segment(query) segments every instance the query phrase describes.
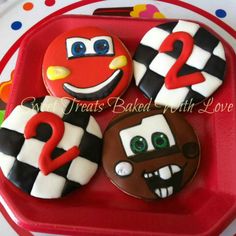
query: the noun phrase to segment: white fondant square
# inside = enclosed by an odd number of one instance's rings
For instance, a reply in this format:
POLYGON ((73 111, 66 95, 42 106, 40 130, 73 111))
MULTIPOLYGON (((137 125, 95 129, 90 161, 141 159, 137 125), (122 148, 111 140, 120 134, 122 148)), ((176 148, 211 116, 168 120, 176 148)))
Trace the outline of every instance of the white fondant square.
POLYGON ((175 144, 175 142, 174 137, 168 124, 165 118, 162 114, 157 114, 159 115, 155 115, 147 117, 143 119, 142 118, 141 124, 137 125, 121 130, 119 134, 125 151, 127 156, 133 156, 135 153, 131 150, 131 146, 130 144, 133 137, 138 136, 142 136, 147 142, 147 147, 148 145, 147 151, 151 151, 155 149, 152 143, 152 137, 153 133, 158 132, 162 132, 166 134, 169 140, 170 146, 176 145, 175 144))
POLYGON ((190 34, 192 36, 194 36, 200 27, 197 23, 190 22, 181 20, 179 20, 177 24, 173 30, 172 32, 186 32, 190 34))
POLYGON ((219 57, 224 60, 226 60, 224 48, 221 42, 219 42, 217 46, 214 48, 213 53, 214 55, 219 57))
POLYGON ((100 128, 98 124, 93 116, 90 116, 88 125, 87 126, 86 130, 87 132, 96 136, 100 138, 102 138, 102 133, 100 128))
POLYGON ((40 110, 43 112, 50 112, 55 114, 62 118, 64 116, 65 112, 66 109, 70 102, 68 99, 61 98, 50 96, 46 96, 41 105, 40 110))
POLYGON ((183 103, 189 91, 189 88, 186 87, 174 89, 170 89, 170 90, 166 88, 165 84, 164 84, 159 92, 156 97, 154 103, 158 105, 169 106, 167 107, 177 108, 183 103))
POLYGON ((3 122, 1 127, 16 131, 20 133, 24 133, 24 130, 27 123, 33 116, 37 114, 37 111, 29 108, 22 105, 18 105, 12 112, 11 115, 7 117, 5 121, 3 122))
POLYGON ((47 199, 57 198, 61 197, 62 192, 65 184, 66 182, 65 178, 62 177, 53 173, 51 173, 45 176, 42 172, 39 172, 37 177, 34 183, 31 193, 32 196, 47 199))
POLYGON ((26 139, 22 147, 20 152, 17 157, 18 160, 22 162, 38 168, 38 161, 43 148, 45 144, 45 143, 40 141, 36 139, 30 138, 32 139, 26 139))
POLYGON ((65 128, 64 134, 61 140, 58 145, 59 148, 64 148, 62 149, 67 150, 73 147, 74 146, 79 146, 80 143, 83 135, 84 134, 84 130, 80 127, 78 127, 66 122, 64 122, 65 128))
POLYGON ((164 77, 165 77, 173 65, 174 65, 176 61, 177 60, 172 57, 164 53, 159 53, 153 60, 150 64, 149 66, 150 70, 151 70, 160 75, 164 77))
POLYGON ((87 184, 95 173, 98 167, 99 166, 95 163, 82 157, 76 157, 72 162, 68 171, 67 178, 67 179, 81 184, 82 185, 83 185, 87 184))
POLYGON ((163 41, 167 38, 169 34, 168 32, 161 29, 155 27, 155 28, 150 29, 144 36, 141 41, 141 45, 142 44, 149 47, 153 48, 155 50, 159 50, 160 47, 163 41))
POLYGON ((134 76, 136 85, 138 86, 143 77, 147 70, 146 66, 145 65, 134 60, 133 61, 134 76))
POLYGON ((216 90, 222 85, 222 81, 216 77, 209 74, 205 72, 202 72, 203 76, 204 76, 205 80, 204 82, 193 85, 192 85, 191 89, 201 94, 206 97, 208 97, 216 90))
POLYGON ((15 161, 15 157, 10 156, 5 154, 1 152, 0 153, 0 167, 5 177, 7 177, 15 161))
POLYGON ((195 45, 194 46, 192 52, 186 63, 187 64, 200 70, 204 68, 207 62, 211 56, 211 53, 208 52, 195 45))

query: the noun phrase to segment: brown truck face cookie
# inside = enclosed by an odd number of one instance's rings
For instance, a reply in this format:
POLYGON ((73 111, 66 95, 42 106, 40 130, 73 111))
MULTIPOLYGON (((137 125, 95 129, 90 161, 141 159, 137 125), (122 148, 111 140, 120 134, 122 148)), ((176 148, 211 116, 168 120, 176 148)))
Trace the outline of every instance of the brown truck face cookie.
POLYGON ((103 165, 107 175, 114 184, 123 191, 130 195, 140 198, 147 199, 155 199, 166 198, 181 190, 194 176, 199 164, 199 151, 200 147, 196 136, 191 126, 184 120, 180 114, 167 112, 163 113, 163 109, 158 109, 147 112, 139 113, 127 113, 116 117, 110 124, 105 133, 103 153, 103 165))

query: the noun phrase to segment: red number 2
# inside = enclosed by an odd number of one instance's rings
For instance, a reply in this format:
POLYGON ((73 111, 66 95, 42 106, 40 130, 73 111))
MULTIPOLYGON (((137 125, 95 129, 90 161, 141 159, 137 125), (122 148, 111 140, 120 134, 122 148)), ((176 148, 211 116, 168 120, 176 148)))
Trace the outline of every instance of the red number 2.
POLYGON ((39 169, 44 173, 42 174, 47 175, 57 169, 64 165, 78 156, 80 152, 78 148, 78 147, 75 146, 69 149, 69 150, 53 160, 51 157, 51 155, 53 151, 62 138, 64 134, 65 126, 64 128, 64 123, 61 119, 61 118, 54 114, 49 112, 41 112, 31 118, 26 125, 24 132, 25 139, 29 139, 35 136, 36 136, 36 130, 39 124, 44 123, 48 124, 51 126, 52 130, 52 135, 48 141, 46 143, 43 148, 39 158, 39 169))
MULTIPOLYGON (((177 76, 179 71, 186 62, 192 53, 193 49, 194 41, 193 37, 189 34, 184 32, 175 32, 177 33, 170 34, 164 41, 160 47, 159 51, 162 53, 164 52, 168 52, 173 51, 173 47, 175 42, 180 40, 183 44, 182 50, 180 55, 175 63, 168 72, 165 79, 165 84, 168 89, 174 89, 182 87, 184 87, 203 82, 205 79, 201 73, 200 72, 196 72, 191 74, 181 76, 177 76)), ((201 60, 201 58, 198 59, 201 60)))

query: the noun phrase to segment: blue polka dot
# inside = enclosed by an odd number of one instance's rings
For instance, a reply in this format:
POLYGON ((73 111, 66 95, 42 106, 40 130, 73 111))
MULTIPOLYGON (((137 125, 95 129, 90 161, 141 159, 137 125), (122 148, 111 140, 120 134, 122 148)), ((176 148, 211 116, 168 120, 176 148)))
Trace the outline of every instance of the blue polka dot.
POLYGON ((16 21, 11 24, 11 28, 14 30, 18 30, 22 27, 22 23, 20 21, 16 21))
POLYGON ((215 11, 216 16, 220 18, 225 18, 227 14, 225 10, 221 9, 219 9, 215 11))

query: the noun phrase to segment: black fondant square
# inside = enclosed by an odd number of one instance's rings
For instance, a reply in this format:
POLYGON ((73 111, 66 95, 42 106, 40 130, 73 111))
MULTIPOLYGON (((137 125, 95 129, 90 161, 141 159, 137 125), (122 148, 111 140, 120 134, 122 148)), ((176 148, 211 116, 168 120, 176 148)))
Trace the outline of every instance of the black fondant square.
POLYGON ((23 101, 23 105, 31 109, 33 109, 37 111, 38 112, 40 112, 40 108, 43 101, 44 101, 45 97, 38 98, 36 99, 32 97, 32 99, 30 100, 27 99, 27 101, 26 99, 24 103, 23 101))
POLYGON ((23 145, 25 139, 24 138, 23 134, 19 133, 15 131, 4 128, 1 128, 0 131, 0 151, 7 155, 9 155, 15 157, 18 155, 23 145))
POLYGON ((80 152, 80 156, 93 162, 98 163, 100 162, 102 150, 102 139, 101 139, 96 136, 89 133, 85 131, 85 132, 82 138, 81 142, 79 146, 80 152))
POLYGON ((213 55, 212 55, 205 66, 203 70, 204 71, 222 80, 224 79, 226 63, 224 60, 217 56, 213 55))
POLYGON ((219 41, 216 37, 207 30, 203 28, 200 28, 194 36, 194 44, 205 50, 209 52, 213 52, 214 48, 218 45, 219 41))
POLYGON ((168 22, 170 23, 166 23, 158 25, 157 28, 159 28, 166 31, 170 33, 172 33, 173 29, 174 29, 178 22, 168 22))
POLYGON ((36 136, 34 138, 39 140, 43 142, 47 142, 50 138, 52 134, 52 129, 50 125, 45 123, 42 123, 38 125, 36 131, 36 136))
POLYGON ((202 102, 205 98, 206 97, 197 92, 191 89, 190 88, 189 92, 186 97, 184 101, 184 103, 188 104, 192 103, 190 104, 196 104, 202 102))
POLYGON ((151 62, 156 56, 158 53, 158 51, 153 49, 153 48, 140 44, 137 49, 133 58, 136 61, 143 64, 147 67, 149 67, 149 66, 151 62))
POLYGON ((32 166, 16 160, 7 177, 12 182, 18 187, 20 188, 25 192, 30 193, 34 183, 36 179, 39 172, 39 169, 36 168, 32 166))
POLYGON ((167 54, 175 58, 176 59, 179 57, 182 52, 183 44, 181 41, 177 40, 174 44, 173 46, 173 50, 169 52, 164 52, 167 54))
POLYGON ((153 99, 154 100, 156 98, 157 94, 163 85, 164 83, 164 77, 148 69, 144 75, 139 85, 139 87, 144 94, 149 98, 153 99))
MULTIPOLYGON (((63 177, 66 178, 68 172, 69 166, 70 168, 71 161, 67 163, 61 167, 54 171, 54 173, 63 177)), ((60 148, 55 148, 51 155, 51 158, 54 159, 55 159, 61 155, 66 152, 66 151, 60 148)))
POLYGON ((81 107, 76 103, 77 102, 71 101, 67 107, 64 113, 62 120, 76 126, 78 126, 84 129, 86 129, 87 126, 89 121, 90 114, 87 112, 81 111, 81 107))
POLYGON ((184 64, 181 68, 178 73, 178 76, 181 76, 191 74, 196 72, 200 72, 199 71, 197 68, 190 66, 186 64, 184 64))
POLYGON ((71 181, 69 181, 67 180, 64 186, 63 193, 62 191, 62 196, 64 196, 70 193, 71 192, 72 192, 77 189, 81 187, 82 186, 78 183, 71 181))

